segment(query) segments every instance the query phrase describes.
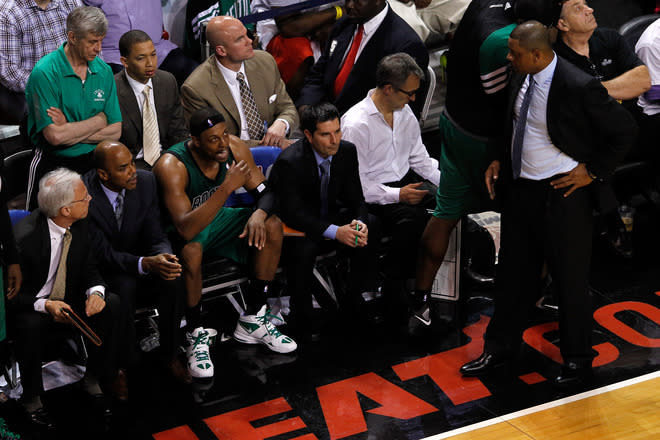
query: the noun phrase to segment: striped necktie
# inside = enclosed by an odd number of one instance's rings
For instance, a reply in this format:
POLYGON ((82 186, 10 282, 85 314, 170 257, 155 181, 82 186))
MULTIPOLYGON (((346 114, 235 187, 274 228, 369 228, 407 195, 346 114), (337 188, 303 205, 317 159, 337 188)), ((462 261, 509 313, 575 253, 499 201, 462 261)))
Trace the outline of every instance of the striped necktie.
POLYGON ((160 144, 159 131, 156 113, 151 104, 149 98, 150 86, 146 85, 143 90, 144 100, 142 118, 143 116, 143 158, 149 165, 153 165, 160 156, 160 144))

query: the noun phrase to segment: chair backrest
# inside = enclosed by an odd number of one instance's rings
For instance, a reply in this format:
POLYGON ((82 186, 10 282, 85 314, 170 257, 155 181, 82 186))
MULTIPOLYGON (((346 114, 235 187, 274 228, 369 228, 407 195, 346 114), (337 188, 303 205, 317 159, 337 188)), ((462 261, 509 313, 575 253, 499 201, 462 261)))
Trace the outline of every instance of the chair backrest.
POLYGON ((21 194, 25 193, 27 189, 29 170, 33 155, 33 150, 23 150, 15 153, 5 158, 3 166, 3 181, 4 189, 7 199, 10 200, 21 194))
MULTIPOLYGON (((250 149, 256 165, 262 172, 266 178, 268 178, 273 165, 282 150, 278 147, 272 146, 258 146, 250 148, 250 149)), ((255 202, 251 195, 243 188, 240 188, 230 195, 225 204, 225 206, 231 207, 236 206, 248 206, 254 204, 255 202)))
POLYGON ((633 49, 635 46, 641 35, 648 26, 660 17, 660 15, 653 14, 636 17, 623 24, 618 30, 619 34, 623 36, 633 49))
POLYGON ((12 209, 8 211, 10 216, 10 219, 12 226, 16 225, 19 221, 26 217, 30 214, 30 211, 24 210, 12 209))
POLYGON ((429 113, 433 96, 436 86, 436 76, 433 68, 429 65, 427 68, 427 76, 426 81, 428 85, 422 108, 419 119, 420 128, 424 128, 425 123, 429 113))

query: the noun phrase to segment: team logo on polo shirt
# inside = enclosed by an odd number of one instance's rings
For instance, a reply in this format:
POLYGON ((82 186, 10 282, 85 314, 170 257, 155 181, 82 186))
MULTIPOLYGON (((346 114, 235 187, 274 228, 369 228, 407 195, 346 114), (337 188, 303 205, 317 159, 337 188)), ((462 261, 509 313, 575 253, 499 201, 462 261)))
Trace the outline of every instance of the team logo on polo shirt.
POLYGON ((607 59, 603 59, 601 63, 602 66, 606 66, 611 64, 613 63, 612 59, 605 58, 607 59))
POLYGON ((100 89, 96 89, 93 93, 94 99, 94 101, 99 101, 104 102, 105 100, 104 94, 105 94, 104 90, 100 89))

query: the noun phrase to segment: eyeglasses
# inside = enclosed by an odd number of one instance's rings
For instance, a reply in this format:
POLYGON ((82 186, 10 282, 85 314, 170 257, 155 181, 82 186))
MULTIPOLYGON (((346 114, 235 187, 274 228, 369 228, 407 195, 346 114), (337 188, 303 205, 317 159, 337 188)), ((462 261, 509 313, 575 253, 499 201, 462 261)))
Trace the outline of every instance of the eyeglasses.
POLYGON ((88 192, 83 199, 73 201, 68 204, 71 205, 75 203, 82 202, 87 202, 91 200, 92 198, 92 197, 88 192))
POLYGON ((397 87, 395 87, 396 90, 407 95, 410 98, 414 97, 419 90, 419 89, 414 90, 410 91, 407 91, 397 87))

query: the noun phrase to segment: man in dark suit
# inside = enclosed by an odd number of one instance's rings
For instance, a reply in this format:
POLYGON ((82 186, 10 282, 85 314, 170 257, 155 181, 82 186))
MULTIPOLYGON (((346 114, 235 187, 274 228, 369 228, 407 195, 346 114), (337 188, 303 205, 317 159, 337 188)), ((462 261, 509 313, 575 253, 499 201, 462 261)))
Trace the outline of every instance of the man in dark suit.
MULTIPOLYGON (((348 0, 346 4, 346 17, 338 20, 331 32, 323 54, 308 74, 296 104, 299 108, 307 105, 333 101, 341 115, 366 96, 368 91, 376 86, 375 67, 384 56, 402 51, 412 56, 424 73, 428 65, 428 52, 420 38, 409 25, 388 7, 386 0, 348 0)), ((423 104, 420 99, 419 106, 423 104)))
POLYGON ((183 310, 183 285, 181 277, 182 268, 161 225, 161 219, 155 178, 150 172, 142 170, 137 171, 130 151, 121 142, 103 141, 96 148, 94 154, 96 169, 85 174, 84 179, 92 199, 89 210, 90 226, 90 238, 100 264, 100 271, 109 288, 121 297, 122 319, 126 319, 125 334, 121 335, 122 357, 121 367, 129 367, 136 364, 134 316, 137 304, 150 298, 149 293, 155 293, 155 301, 159 314, 160 344, 163 360, 177 378, 188 380, 187 373, 176 357, 179 344, 177 336, 183 310))
POLYGON ((593 199, 601 189, 601 181, 610 175, 634 140, 637 128, 630 114, 609 96, 601 83, 553 53, 547 28, 537 21, 528 21, 516 27, 510 35, 508 58, 519 75, 512 79, 508 114, 515 123, 514 131, 504 144, 502 159, 492 162, 484 175, 491 198, 495 195, 495 183, 502 175, 502 216, 498 279, 501 284, 494 315, 486 332, 484 353, 478 358, 461 367, 463 376, 478 376, 488 372, 497 365, 512 359, 516 352, 539 286, 539 274, 545 258, 558 285, 560 342, 564 365, 554 381, 556 385, 576 385, 589 378, 593 356, 591 344, 592 310, 588 287, 591 252, 593 199))
POLYGON ((42 353, 46 346, 52 346, 50 339, 64 331, 72 332, 66 312, 72 310, 97 333, 103 342, 100 348, 87 343, 89 357, 83 385, 98 403, 105 406, 97 379, 109 383, 115 379, 116 367, 116 336, 119 329, 119 297, 105 290, 88 237, 88 223, 85 219, 91 198, 79 174, 66 169, 60 168, 45 175, 39 183, 39 208, 15 227, 15 232, 24 282, 19 293, 12 301, 11 314, 14 332, 16 355, 21 368, 21 380, 23 388, 22 404, 35 424, 52 427, 52 422, 40 399, 44 391, 41 377, 42 353))
POLYGON ((118 99, 123 121, 120 141, 127 146, 136 158, 136 165, 143 169, 150 169, 162 150, 188 138, 189 134, 183 116, 183 110, 180 103, 179 90, 175 77, 170 73, 157 69, 157 57, 154 45, 149 35, 140 30, 132 30, 123 34, 119 41, 120 59, 126 70, 115 74, 118 99), (156 124, 152 123, 150 118, 155 118, 156 124))
POLYGON ((299 323, 299 330, 308 329, 312 311, 311 290, 315 257, 330 246, 334 246, 342 251, 354 250, 351 264, 348 301, 355 301, 357 295, 375 287, 376 257, 372 246, 367 246, 368 239, 373 243, 378 243, 378 238, 369 233, 367 226, 371 224, 359 177, 357 154, 355 144, 341 140, 341 130, 338 110, 331 104, 326 103, 306 107, 301 116, 301 125, 305 138, 296 142, 280 154, 271 171, 269 181, 279 198, 281 218, 288 226, 305 233, 304 237, 292 238, 286 245, 290 258, 287 263, 288 283, 291 290, 291 311, 299 323))

